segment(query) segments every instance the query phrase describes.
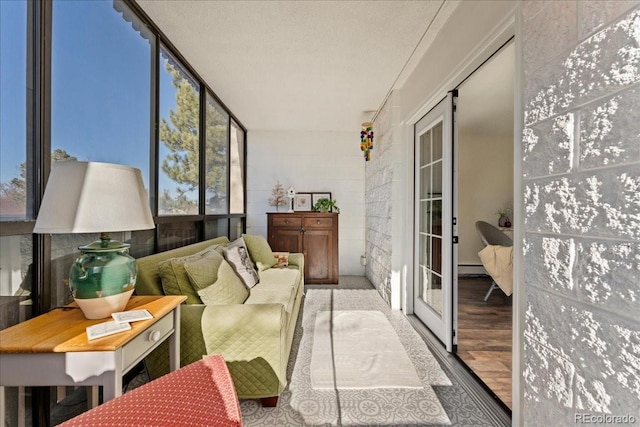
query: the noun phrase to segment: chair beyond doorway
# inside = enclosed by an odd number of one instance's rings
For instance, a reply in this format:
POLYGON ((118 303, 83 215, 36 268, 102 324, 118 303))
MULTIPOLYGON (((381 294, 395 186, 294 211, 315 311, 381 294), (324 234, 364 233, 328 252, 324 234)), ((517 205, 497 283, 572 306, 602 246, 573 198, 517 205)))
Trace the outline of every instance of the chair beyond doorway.
MULTIPOLYGON (((485 246, 492 245, 511 247, 513 246, 513 242, 511 238, 504 233, 498 228, 487 222, 479 220, 475 224, 476 229, 482 241, 485 246)), ((483 301, 487 301, 493 290, 499 288, 494 279, 483 301)))

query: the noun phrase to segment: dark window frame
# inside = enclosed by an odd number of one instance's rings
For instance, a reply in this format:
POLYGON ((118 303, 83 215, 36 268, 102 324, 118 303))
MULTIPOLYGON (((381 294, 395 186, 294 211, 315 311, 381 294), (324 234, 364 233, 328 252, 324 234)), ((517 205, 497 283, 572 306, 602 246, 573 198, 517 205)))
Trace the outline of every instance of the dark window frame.
MULTIPOLYGON (((204 240, 205 222, 226 221, 227 237, 236 236, 231 226, 240 221, 243 233, 246 229, 247 207, 247 130, 241 122, 191 66, 159 28, 133 0, 121 0, 149 29, 155 38, 150 79, 152 87, 149 103, 151 114, 150 128, 149 179, 150 202, 156 225, 154 232, 154 253, 159 249, 159 224, 178 224, 184 222, 196 222, 198 231, 197 241, 204 240), (179 61, 198 83, 200 90, 200 159, 204 157, 205 133, 206 95, 210 96, 228 113, 227 154, 227 214, 205 214, 204 200, 206 163, 201 160, 199 215, 169 216, 158 216, 159 138, 159 58, 161 44, 179 61), (230 157, 232 120, 242 132, 244 140, 242 169, 244 198, 243 213, 230 214, 230 157)), ((33 274, 32 295, 34 316, 50 310, 50 297, 49 278, 51 274, 51 235, 33 234, 33 229, 50 171, 51 153, 51 73, 53 9, 51 0, 25 0, 27 5, 27 87, 27 138, 26 142, 28 173, 28 193, 25 219, 0 221, 0 236, 32 235, 33 245, 33 274)), ((32 406, 33 425, 49 425, 49 388, 36 388, 34 392, 32 406)))

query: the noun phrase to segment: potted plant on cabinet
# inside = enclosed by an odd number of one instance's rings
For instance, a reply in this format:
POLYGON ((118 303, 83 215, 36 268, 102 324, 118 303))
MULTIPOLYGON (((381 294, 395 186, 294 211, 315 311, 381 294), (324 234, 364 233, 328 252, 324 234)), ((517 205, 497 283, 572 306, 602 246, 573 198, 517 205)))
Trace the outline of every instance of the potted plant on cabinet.
POLYGON ((336 201, 328 198, 319 198, 315 204, 312 208, 312 211, 317 212, 334 212, 339 213, 340 211, 339 207, 337 206, 336 201))

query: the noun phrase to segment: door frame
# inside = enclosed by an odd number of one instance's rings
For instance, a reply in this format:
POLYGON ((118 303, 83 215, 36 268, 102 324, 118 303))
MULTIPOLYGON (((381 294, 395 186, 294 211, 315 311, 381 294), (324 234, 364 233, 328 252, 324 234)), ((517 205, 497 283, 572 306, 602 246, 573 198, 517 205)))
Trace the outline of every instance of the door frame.
MULTIPOLYGON (((426 95, 415 110, 407 112, 406 116, 400 122, 404 151, 402 155, 408 164, 413 165, 414 157, 413 145, 415 124, 443 98, 448 91, 456 87, 479 66, 506 42, 515 36, 515 41, 514 122, 514 217, 512 222, 515 228, 514 235, 514 250, 513 269, 514 273, 512 341, 513 345, 512 372, 512 425, 522 425, 524 409, 523 390, 524 384, 521 373, 525 365, 523 359, 525 298, 523 289, 518 285, 523 283, 523 238, 524 214, 521 207, 523 199, 522 191, 522 169, 521 162, 522 150, 520 142, 524 125, 521 120, 523 116, 523 100, 524 88, 522 82, 523 65, 522 60, 523 49, 519 35, 522 34, 522 17, 520 4, 515 4, 512 13, 490 31, 485 39, 481 40, 463 61, 438 85, 436 90, 426 95)), ((402 295, 401 307, 408 316, 414 314, 413 252, 413 209, 404 210, 403 242, 401 246, 405 261, 401 279, 402 295)), ((405 184, 404 200, 412 205, 414 175, 413 167, 405 168, 405 174, 402 178, 405 184)))

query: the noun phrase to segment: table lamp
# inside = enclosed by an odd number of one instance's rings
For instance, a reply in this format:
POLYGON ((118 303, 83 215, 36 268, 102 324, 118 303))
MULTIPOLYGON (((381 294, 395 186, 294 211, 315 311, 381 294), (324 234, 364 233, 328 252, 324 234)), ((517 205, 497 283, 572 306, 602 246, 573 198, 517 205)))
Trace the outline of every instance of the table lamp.
POLYGON ((33 233, 65 234, 74 233, 101 233, 100 240, 78 248, 82 253, 71 267, 69 282, 72 295, 87 319, 99 319, 109 317, 112 313, 123 310, 134 290, 137 274, 136 262, 128 253, 130 244, 111 240, 108 233, 149 229, 155 227, 141 173, 139 169, 123 165, 93 162, 62 161, 53 164, 33 233))

